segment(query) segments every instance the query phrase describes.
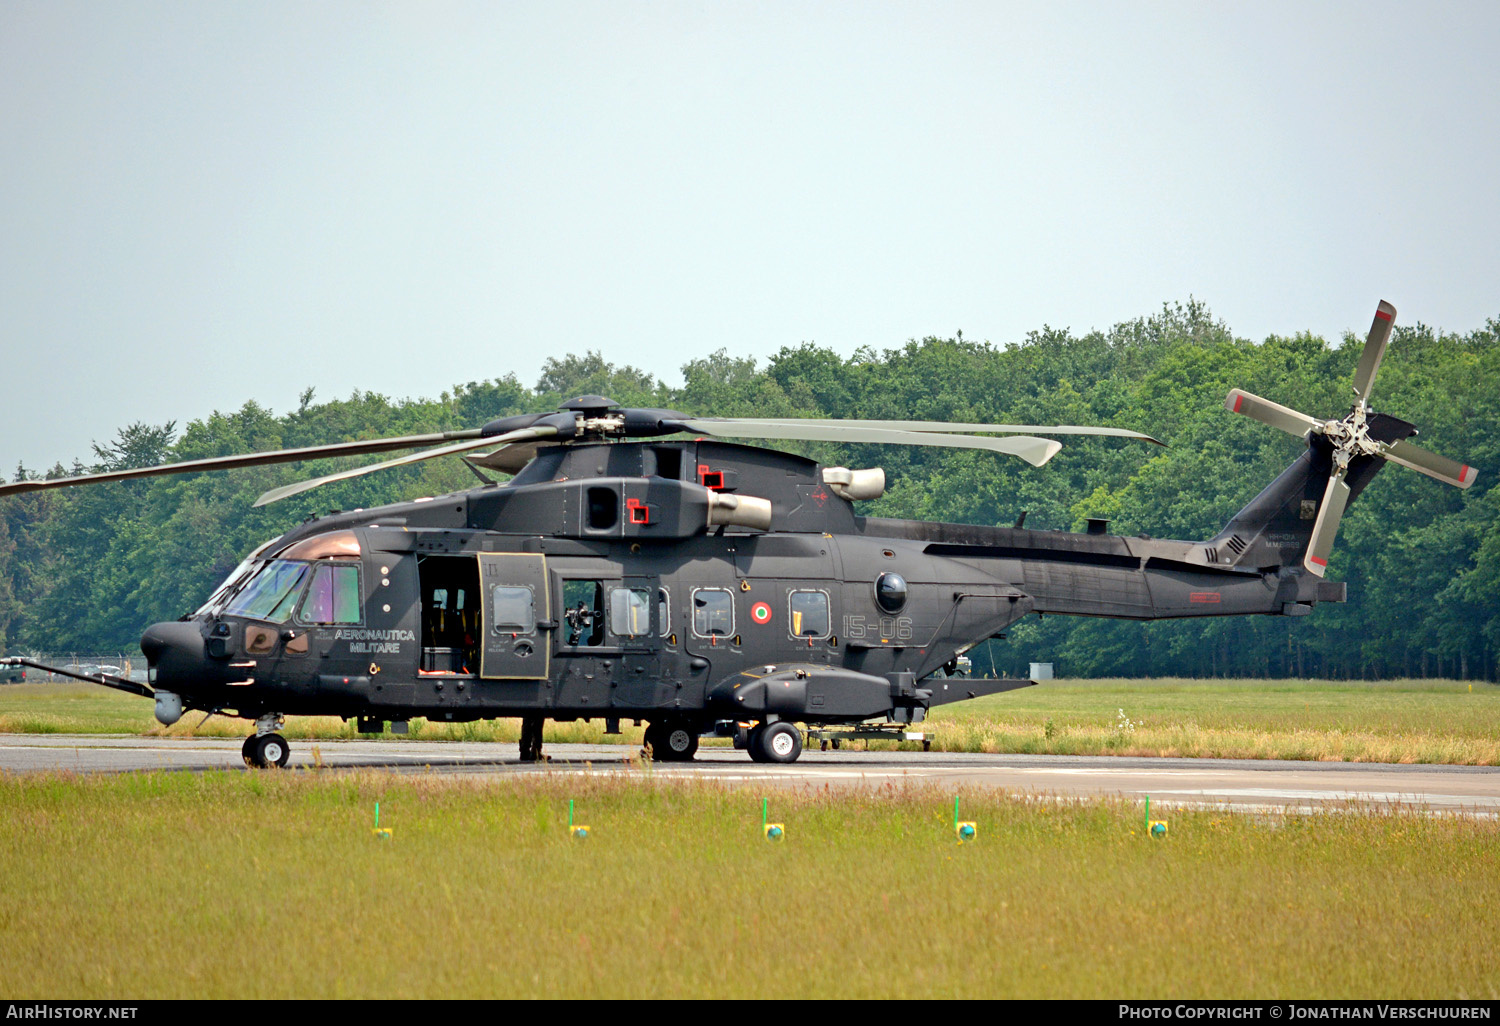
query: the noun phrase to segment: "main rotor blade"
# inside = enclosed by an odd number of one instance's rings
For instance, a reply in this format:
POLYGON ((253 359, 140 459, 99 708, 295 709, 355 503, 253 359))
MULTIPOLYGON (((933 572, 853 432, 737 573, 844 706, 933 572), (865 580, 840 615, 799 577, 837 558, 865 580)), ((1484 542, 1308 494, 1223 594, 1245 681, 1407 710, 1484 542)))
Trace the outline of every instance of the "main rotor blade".
POLYGON ((333 456, 359 455, 420 447, 451 440, 479 438, 478 428, 458 431, 340 443, 318 446, 211 458, 50 480, 30 480, 0 485, 0 496, 78 485, 173 474, 232 469, 316 459, 333 456))
POLYGON ((1327 563, 1335 540, 1340 520, 1347 505, 1351 491, 1345 481, 1346 470, 1341 468, 1330 476, 1317 516, 1304 560, 1304 566, 1309 572, 1321 577, 1326 574, 1327 563))
POLYGON ((1452 485, 1466 489, 1472 485, 1477 476, 1477 470, 1472 467, 1433 453, 1404 440, 1382 445, 1382 455, 1387 459, 1452 485))
POLYGON ((1231 389, 1226 398, 1225 406, 1229 411, 1245 415, 1264 423, 1305 439, 1311 432, 1322 432, 1323 422, 1314 418, 1239 389, 1231 389))
POLYGON ((1396 309, 1383 299, 1378 305, 1369 334, 1354 376, 1353 389, 1358 400, 1368 405, 1371 390, 1391 334, 1396 309))
POLYGON ((381 470, 492 445, 552 436, 558 434, 556 427, 547 426, 521 429, 497 436, 475 439, 398 458, 272 489, 264 493, 253 503, 256 508, 328 483, 360 476, 381 470))
POLYGON ((1133 438, 1164 446, 1166 444, 1151 436, 1131 430, 1118 428, 1064 425, 1042 426, 926 421, 792 418, 723 418, 727 422, 751 426, 790 425, 812 425, 882 429, 924 433, 966 434, 970 433, 1095 435, 1133 438))
POLYGON ((859 443, 917 445, 980 449, 1014 455, 1035 466, 1043 465, 1062 448, 1056 440, 1017 435, 1001 438, 970 437, 958 435, 848 426, 840 422, 796 420, 764 421, 733 419, 687 419, 682 422, 688 430, 715 437, 788 439, 859 443))

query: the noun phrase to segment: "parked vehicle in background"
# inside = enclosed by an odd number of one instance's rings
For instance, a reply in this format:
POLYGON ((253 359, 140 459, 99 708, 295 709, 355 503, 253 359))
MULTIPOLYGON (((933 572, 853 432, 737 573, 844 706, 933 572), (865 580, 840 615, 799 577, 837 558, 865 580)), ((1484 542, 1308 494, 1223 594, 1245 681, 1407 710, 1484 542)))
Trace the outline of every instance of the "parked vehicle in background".
POLYGON ((11 683, 24 682, 26 677, 26 668, 21 666, 0 666, 0 683, 11 683))

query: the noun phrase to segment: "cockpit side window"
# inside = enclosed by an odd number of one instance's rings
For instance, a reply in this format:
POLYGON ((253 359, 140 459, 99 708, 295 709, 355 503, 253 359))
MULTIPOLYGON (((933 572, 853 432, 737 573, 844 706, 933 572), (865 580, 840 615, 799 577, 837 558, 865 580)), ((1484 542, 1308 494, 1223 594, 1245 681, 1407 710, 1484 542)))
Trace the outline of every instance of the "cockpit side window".
POLYGON ((311 569, 307 563, 272 560, 261 567, 228 607, 225 613, 278 623, 284 622, 289 618, 311 569))
POLYGON ((323 625, 345 625, 361 623, 359 565, 353 562, 331 562, 316 566, 312 579, 298 612, 298 620, 303 623, 323 625))

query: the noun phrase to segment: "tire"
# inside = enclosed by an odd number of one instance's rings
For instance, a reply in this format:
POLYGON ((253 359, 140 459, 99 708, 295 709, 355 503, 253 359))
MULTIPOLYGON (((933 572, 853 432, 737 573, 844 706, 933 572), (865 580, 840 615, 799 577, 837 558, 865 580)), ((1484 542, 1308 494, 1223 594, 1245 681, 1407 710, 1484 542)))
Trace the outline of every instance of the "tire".
POLYGON ((252 734, 246 738, 242 746, 242 757, 247 766, 255 767, 254 757, 254 746, 257 739, 256 735, 252 734))
POLYGON ((762 756, 758 761, 785 764, 795 762, 802 752, 803 745, 801 732, 792 724, 785 721, 778 721, 762 728, 759 733, 757 746, 762 756))
POLYGON ((246 747, 248 752, 247 761, 251 766, 258 768, 284 767, 289 763, 290 750, 286 739, 279 734, 271 733, 251 738, 246 747))
POLYGON ((653 757, 661 761, 687 761, 692 760, 699 746, 699 734, 687 721, 668 721, 660 724, 654 724, 649 732, 652 739, 652 747, 653 757))
POLYGON ((762 746, 761 742, 767 725, 761 724, 749 729, 745 748, 753 762, 764 763, 769 761, 762 746))

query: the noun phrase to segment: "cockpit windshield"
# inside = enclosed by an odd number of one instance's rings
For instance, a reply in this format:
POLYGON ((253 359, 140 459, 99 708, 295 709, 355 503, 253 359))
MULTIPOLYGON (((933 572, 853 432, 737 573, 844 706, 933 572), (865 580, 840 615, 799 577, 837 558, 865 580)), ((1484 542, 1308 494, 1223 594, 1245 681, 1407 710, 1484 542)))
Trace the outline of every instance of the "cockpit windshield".
POLYGON ((312 568, 308 563, 276 559, 263 564, 255 575, 226 608, 224 613, 279 623, 289 619, 299 597, 302 587, 312 568))
POLYGON ((243 585, 252 574, 259 558, 264 551, 272 545, 275 538, 260 545, 245 558, 223 581, 196 612, 196 616, 207 615, 218 615, 224 605, 243 585))
POLYGON ((344 624, 360 622, 359 579, 358 559, 362 550, 355 531, 344 530, 310 536, 279 551, 277 560, 263 561, 259 558, 280 539, 271 539, 258 547, 232 571, 194 615, 216 617, 225 613, 284 623, 291 615, 308 577, 313 576, 312 591, 303 609, 297 615, 298 622, 344 624), (315 575, 309 575, 309 561, 320 568, 315 575))

